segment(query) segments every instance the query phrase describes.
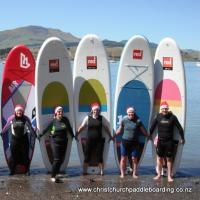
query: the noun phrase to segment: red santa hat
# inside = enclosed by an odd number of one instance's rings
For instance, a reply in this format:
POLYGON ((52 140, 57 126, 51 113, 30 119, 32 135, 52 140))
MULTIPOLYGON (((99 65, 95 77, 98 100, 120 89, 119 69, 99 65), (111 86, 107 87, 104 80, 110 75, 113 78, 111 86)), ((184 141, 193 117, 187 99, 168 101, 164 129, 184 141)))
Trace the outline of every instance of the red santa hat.
POLYGON ((54 111, 55 115, 58 111, 62 111, 64 109, 60 106, 57 106, 54 111))
POLYGON ((19 111, 20 109, 23 113, 24 112, 24 108, 21 104, 17 104, 15 107, 15 112, 19 111))
POLYGON ((169 104, 165 101, 163 102, 161 102, 160 107, 160 109, 169 109, 169 104))
POLYGON ((100 106, 99 103, 95 102, 96 103, 92 103, 91 106, 92 111, 96 109, 100 110, 100 106))

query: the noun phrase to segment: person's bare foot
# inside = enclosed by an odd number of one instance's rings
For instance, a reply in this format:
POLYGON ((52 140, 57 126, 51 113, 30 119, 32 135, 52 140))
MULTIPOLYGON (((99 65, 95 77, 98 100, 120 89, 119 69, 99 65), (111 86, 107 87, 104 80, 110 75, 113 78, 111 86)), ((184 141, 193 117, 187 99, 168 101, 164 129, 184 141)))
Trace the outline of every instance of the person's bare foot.
POLYGON ((123 176, 121 173, 120 178, 124 178, 124 174, 123 176))
POLYGON ((138 179, 139 177, 135 174, 132 175, 132 176, 134 179, 138 179))
POLYGON ((156 176, 152 179, 156 180, 160 180, 161 176, 159 175, 156 176))
POLYGON ((172 177, 168 177, 168 182, 170 182, 170 183, 174 181, 172 177))

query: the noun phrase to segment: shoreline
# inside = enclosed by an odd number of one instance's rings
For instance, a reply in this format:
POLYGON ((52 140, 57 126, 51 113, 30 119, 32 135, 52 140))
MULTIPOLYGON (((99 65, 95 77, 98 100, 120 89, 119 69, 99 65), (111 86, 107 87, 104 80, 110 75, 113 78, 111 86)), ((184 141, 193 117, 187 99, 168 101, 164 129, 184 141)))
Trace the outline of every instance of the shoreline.
POLYGON ((179 198, 194 200, 199 199, 200 187, 200 176, 185 177, 183 176, 175 178, 173 183, 168 183, 166 178, 161 178, 160 182, 153 180, 154 175, 140 175, 138 180, 134 180, 129 174, 122 180, 117 173, 110 175, 105 174, 104 176, 94 175, 83 176, 80 174, 66 174, 61 177, 63 183, 51 183, 49 174, 38 173, 34 172, 30 176, 20 175, 9 176, 0 174, 0 200, 9 199, 19 199, 23 200, 28 199, 64 199, 68 198, 75 199, 80 199, 85 198, 94 200, 101 199, 137 199, 141 200, 150 199, 158 200, 163 199, 181 199, 179 198))

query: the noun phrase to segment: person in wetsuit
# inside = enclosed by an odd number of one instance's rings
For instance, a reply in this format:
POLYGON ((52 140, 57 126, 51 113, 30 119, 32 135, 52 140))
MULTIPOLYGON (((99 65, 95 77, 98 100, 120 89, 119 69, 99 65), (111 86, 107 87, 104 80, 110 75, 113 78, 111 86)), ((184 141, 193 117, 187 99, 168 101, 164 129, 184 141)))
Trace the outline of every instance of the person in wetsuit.
POLYGON ((83 129, 87 128, 87 135, 85 152, 85 156, 83 166, 83 175, 87 175, 87 169, 89 164, 91 160, 92 153, 94 152, 97 157, 97 159, 100 171, 100 175, 104 175, 103 156, 103 151, 104 143, 105 139, 102 136, 102 130, 103 126, 106 130, 106 132, 109 136, 111 140, 112 138, 110 131, 110 126, 106 119, 101 115, 100 114, 100 105, 97 103, 93 103, 91 106, 91 114, 85 117, 82 123, 78 129, 76 135, 76 139, 83 129))
POLYGON ((158 131, 158 140, 156 149, 157 155, 157 173, 158 173, 156 177, 154 177, 154 180, 159 180, 161 177, 161 171, 163 166, 164 160, 164 158, 167 158, 168 179, 168 182, 173 182, 172 173, 173 158, 174 148, 174 143, 173 139, 174 133, 174 127, 176 126, 179 131, 179 133, 181 137, 180 143, 183 144, 185 143, 183 129, 180 124, 177 118, 173 113, 169 111, 169 106, 167 102, 162 102, 160 107, 161 111, 161 113, 157 114, 152 123, 150 130, 150 136, 152 135, 157 125, 158 131))
POLYGON ((124 116, 119 127, 116 132, 117 133, 113 136, 115 137, 120 134, 123 133, 122 138, 122 140, 120 148, 121 152, 120 169, 121 173, 120 177, 123 178, 125 173, 124 170, 126 169, 126 165, 127 161, 129 155, 131 155, 132 161, 133 170, 133 174, 132 175, 134 179, 138 178, 137 174, 138 158, 139 154, 138 147, 138 138, 141 131, 148 138, 148 134, 139 117, 136 115, 135 110, 132 106, 127 109, 127 116, 124 116))
POLYGON ((51 181, 54 182, 59 182, 59 181, 58 177, 56 177, 60 170, 60 168, 65 158, 66 148, 67 150, 68 137, 68 133, 73 139, 74 137, 73 130, 67 117, 63 116, 63 108, 60 106, 59 106, 55 108, 54 117, 53 119, 47 127, 43 132, 43 133, 39 135, 39 139, 40 138, 48 132, 49 129, 51 131, 50 135, 51 137, 51 141, 53 157, 53 161, 51 175, 51 181))
POLYGON ((9 131, 9 135, 11 136, 10 142, 10 146, 11 156, 9 161, 10 171, 10 175, 14 175, 16 170, 16 166, 19 165, 25 166, 26 169, 25 172, 28 176, 30 174, 29 167, 30 169, 29 149, 29 134, 36 134, 32 127, 31 123, 28 117, 24 115, 24 109, 22 105, 16 105, 15 108, 15 114, 10 117, 7 122, 4 128, 3 127, 2 135, 7 131, 9 131))

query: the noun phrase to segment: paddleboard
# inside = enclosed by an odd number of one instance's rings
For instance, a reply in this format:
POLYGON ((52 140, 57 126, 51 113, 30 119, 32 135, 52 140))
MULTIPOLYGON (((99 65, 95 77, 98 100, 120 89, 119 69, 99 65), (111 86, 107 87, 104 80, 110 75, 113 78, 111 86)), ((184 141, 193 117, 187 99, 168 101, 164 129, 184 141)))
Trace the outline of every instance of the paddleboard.
MULTIPOLYGON (((71 125, 73 128, 73 95, 72 74, 70 60, 68 53, 64 46, 63 42, 59 39, 55 37, 51 37, 46 40, 41 47, 38 53, 36 64, 36 77, 35 81, 36 85, 36 100, 37 126, 40 133, 42 133, 47 127, 49 123, 53 120, 55 107, 60 106, 64 107, 64 116, 68 117, 71 125)), ((49 172, 52 170, 53 157, 52 152, 50 134, 50 129, 45 134, 40 141, 40 145, 43 161, 46 168, 49 172)), ((71 149, 72 141, 72 137, 68 135, 68 142, 64 160, 61 166, 60 171, 64 172, 68 164, 71 149)))
MULTIPOLYGON (((176 43, 173 39, 169 38, 164 38, 159 44, 156 51, 155 56, 154 62, 155 72, 155 91, 154 104, 154 108, 153 117, 160 111, 160 105, 162 101, 167 101, 169 105, 169 109, 176 115, 184 130, 185 128, 186 104, 186 95, 185 80, 185 76, 184 67, 180 50, 176 43)), ((176 147, 175 152, 173 167, 172 173, 175 174, 179 167, 181 159, 183 146, 183 145, 179 143, 180 138, 177 127, 174 130, 174 139, 176 147)), ((156 164, 156 156, 155 145, 152 144, 154 160, 156 164)), ((157 130, 154 130, 153 139, 157 134, 157 130)))
MULTIPOLYGON (((91 110, 91 104, 95 102, 99 103, 101 107, 101 115, 105 117, 110 124, 111 118, 110 93, 110 77, 109 66, 106 53, 103 44, 100 40, 96 35, 89 34, 82 38, 79 44, 75 55, 74 66, 73 80, 74 86, 74 103, 75 123, 76 131, 81 124, 85 116, 89 114, 91 110)), ((79 135, 79 142, 77 142, 78 150, 81 163, 82 165, 84 161, 84 152, 85 144, 87 136, 87 130, 83 130, 79 135)), ((103 129, 103 138, 105 138, 103 155, 104 165, 105 167, 109 149, 109 138, 104 128, 103 129)), ((90 173, 98 173, 97 161, 95 160, 96 156, 92 155, 91 163, 90 161, 88 171, 90 173)))
MULTIPOLYGON (((28 116, 32 123, 32 126, 35 127, 36 123, 35 116, 35 61, 33 56, 30 50, 26 46, 22 45, 19 45, 10 50, 5 62, 3 70, 2 84, 1 93, 1 125, 3 129, 7 122, 9 117, 14 114, 15 105, 20 104, 24 107, 25 111, 25 115, 28 116)), ((10 147, 11 135, 7 131, 4 132, 2 137, 3 141, 3 147, 6 160, 9 168, 10 168, 10 163, 11 154, 10 147)), ((28 135, 29 141, 29 162, 31 162, 33 155, 35 144, 35 135, 30 134, 28 135)), ((22 164, 18 164, 16 168, 16 173, 24 173, 27 171, 27 167, 22 164)))
MULTIPOLYGON (((154 75, 153 68, 153 62, 148 40, 142 36, 137 35, 132 37, 126 44, 122 53, 119 66, 117 78, 116 89, 115 93, 114 114, 114 130, 116 131, 119 127, 123 118, 123 117, 127 115, 126 111, 128 107, 133 106, 135 109, 138 116, 141 120, 146 129, 148 130, 152 112, 153 104, 154 75)), ((139 144, 139 164, 141 163, 145 150, 147 142, 146 138, 141 132, 138 138, 139 144)), ((114 145, 116 161, 119 168, 121 156, 120 148, 122 136, 121 134, 116 137, 114 145)))

